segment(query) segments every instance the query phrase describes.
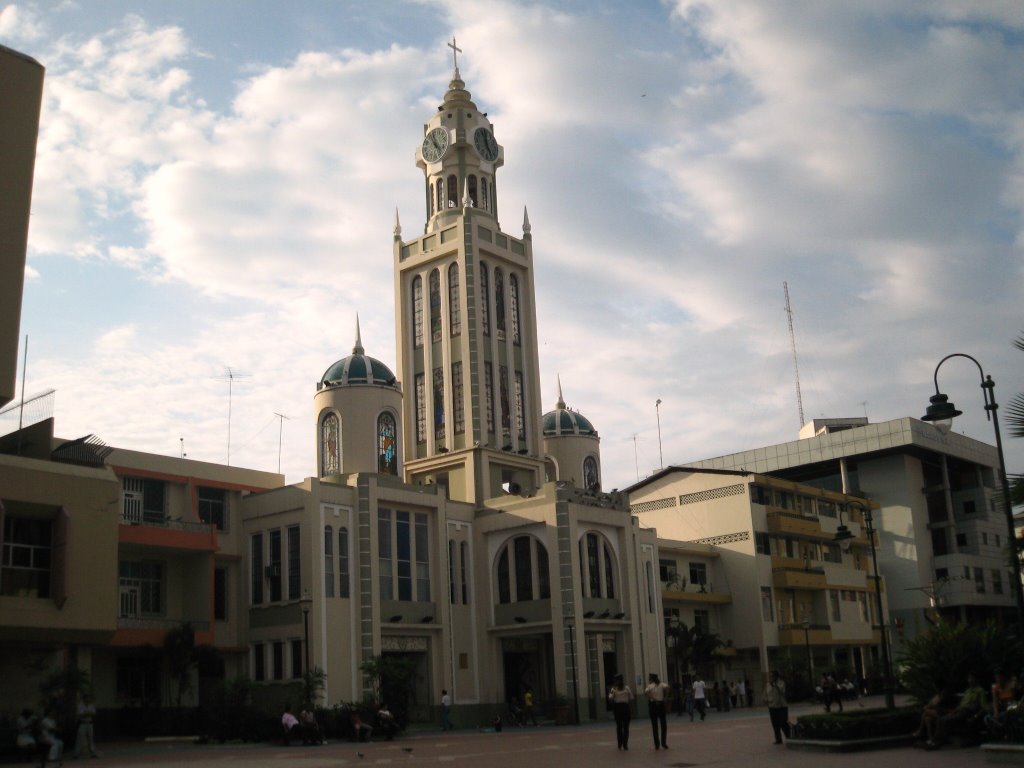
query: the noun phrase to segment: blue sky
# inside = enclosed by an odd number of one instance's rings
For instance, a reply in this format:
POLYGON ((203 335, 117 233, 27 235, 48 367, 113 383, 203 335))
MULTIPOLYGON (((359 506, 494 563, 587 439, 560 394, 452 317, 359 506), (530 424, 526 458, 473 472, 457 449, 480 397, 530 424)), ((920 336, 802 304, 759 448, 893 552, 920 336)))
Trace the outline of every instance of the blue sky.
MULTIPOLYGON (((527 206, 534 234, 543 411, 554 405, 559 374, 567 402, 593 421, 601 433, 605 487, 622 487, 660 465, 654 402, 660 398, 664 462, 693 460, 795 438, 799 424, 782 283, 788 281, 793 307, 805 417, 865 415, 880 420, 924 413, 935 363, 950 351, 973 353, 995 378, 1002 403, 1024 388, 1024 356, 1011 347, 1022 323, 1021 212, 1024 201, 1024 15, 1010 2, 697 2, 200 2, 0 3, 0 43, 34 56, 47 68, 22 327, 30 337, 28 392, 55 387, 58 431, 69 438, 93 432, 110 444, 175 455, 224 462, 227 448, 227 365, 245 375, 233 388, 231 463, 276 470, 279 413, 286 414, 281 467, 293 482, 313 472, 312 394, 322 371, 350 350, 358 311, 367 351, 394 367, 391 229, 396 206, 407 235, 423 226, 421 179, 412 154, 451 74, 448 39, 458 36, 461 72, 477 104, 490 115, 507 158, 498 180, 502 229, 517 235, 527 206)), ((958 429, 990 442, 974 367, 953 360, 939 381, 966 414, 958 429)), ((1010 471, 1024 472, 1024 441, 1008 441, 1010 471)))

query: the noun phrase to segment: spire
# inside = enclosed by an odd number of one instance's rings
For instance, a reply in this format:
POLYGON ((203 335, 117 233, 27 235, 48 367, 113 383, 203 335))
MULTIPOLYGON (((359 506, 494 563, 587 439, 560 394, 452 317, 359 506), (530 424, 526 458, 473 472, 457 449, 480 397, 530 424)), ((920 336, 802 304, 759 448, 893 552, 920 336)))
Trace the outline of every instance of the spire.
POLYGON ((401 226, 399 218, 399 213, 397 205, 395 209, 395 214, 393 234, 396 239, 400 239, 401 235, 401 226))
POLYGON ((566 407, 563 397, 560 379, 560 373, 557 377, 558 399, 556 405, 556 410, 564 410, 566 407))
POLYGON ((464 182, 464 187, 462 201, 462 207, 466 208, 470 207, 471 203, 468 191, 468 176, 464 182))
POLYGON ((524 206, 524 211, 523 230, 524 238, 530 236, 532 231, 532 228, 529 220, 528 213, 526 206, 524 206))
POLYGON ((360 327, 358 314, 357 312, 356 323, 356 335, 355 344, 352 351, 353 355, 363 355, 365 351, 362 344, 361 339, 360 327))

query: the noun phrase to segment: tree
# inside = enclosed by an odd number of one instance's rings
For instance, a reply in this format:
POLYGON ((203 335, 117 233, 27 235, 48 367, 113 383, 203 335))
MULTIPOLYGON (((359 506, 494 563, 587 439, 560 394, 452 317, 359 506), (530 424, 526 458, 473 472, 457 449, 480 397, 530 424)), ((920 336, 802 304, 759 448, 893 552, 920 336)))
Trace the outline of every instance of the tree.
POLYGON ((170 677, 175 681, 177 695, 176 704, 177 709, 181 710, 184 694, 191 689, 192 677, 192 672, 197 662, 197 656, 194 629, 190 622, 184 622, 180 626, 168 631, 163 644, 164 655, 167 660, 170 677))
POLYGON ((375 691, 375 703, 386 702, 398 721, 402 723, 407 722, 407 713, 413 694, 417 663, 415 658, 398 654, 382 654, 362 664, 360 668, 368 678, 375 691))
POLYGON ((702 673, 713 672, 711 665, 714 660, 716 651, 725 644, 718 634, 705 632, 698 626, 689 627, 683 622, 673 622, 669 628, 667 635, 672 638, 676 663, 682 673, 691 668, 702 673))
POLYGON ((308 709, 314 708, 319 700, 323 692, 326 683, 327 675, 325 671, 319 667, 315 666, 303 673, 302 680, 302 694, 304 706, 308 709))

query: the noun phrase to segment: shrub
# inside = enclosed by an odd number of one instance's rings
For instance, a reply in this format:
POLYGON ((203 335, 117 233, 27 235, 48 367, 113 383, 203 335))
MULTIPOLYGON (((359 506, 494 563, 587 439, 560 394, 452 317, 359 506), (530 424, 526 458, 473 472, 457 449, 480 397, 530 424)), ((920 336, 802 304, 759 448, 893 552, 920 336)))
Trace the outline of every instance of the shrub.
POLYGON ((916 707, 903 707, 892 710, 882 709, 864 709, 852 710, 841 713, 825 713, 799 716, 794 729, 794 738, 806 739, 851 740, 906 735, 916 730, 920 720, 920 710, 916 707))

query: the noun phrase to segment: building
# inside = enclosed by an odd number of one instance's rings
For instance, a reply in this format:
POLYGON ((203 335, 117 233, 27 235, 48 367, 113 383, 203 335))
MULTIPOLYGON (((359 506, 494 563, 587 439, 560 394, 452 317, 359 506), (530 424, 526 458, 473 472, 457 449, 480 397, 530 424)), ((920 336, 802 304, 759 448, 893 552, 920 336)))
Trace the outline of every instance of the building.
POLYGON ((0 305, 4 310, 0 315, 0 408, 15 397, 20 316, 25 266, 35 156, 42 96, 44 69, 39 63, 27 56, 0 45, 0 80, 4 85, 3 108, 0 112, 0 204, 0 305))
MULTIPOLYGON (((677 622, 718 634, 726 646, 712 670, 699 670, 730 682, 750 679, 760 691, 769 670, 779 669, 791 680, 832 669, 843 677, 883 677, 878 648, 880 640, 870 548, 862 523, 862 509, 875 506, 859 498, 746 471, 669 467, 629 488, 631 511, 643 525, 657 528, 666 636, 674 647, 673 628, 677 622), (849 551, 844 551, 833 537, 844 522, 854 535, 849 551)), ((672 675, 686 675, 685 664, 669 664, 672 675)), ((883 606, 888 591, 881 579, 883 606)))
POLYGON ((879 534, 878 564, 890 587, 888 595, 894 630, 891 634, 894 647, 928 628, 938 615, 961 621, 1003 620, 1014 611, 1014 600, 1010 569, 1006 566, 1007 528, 998 493, 998 456, 994 447, 962 435, 942 432, 933 425, 909 417, 872 424, 863 418, 815 420, 802 428, 799 440, 695 462, 687 466, 710 469, 751 471, 872 499, 881 507, 874 521, 879 534))

